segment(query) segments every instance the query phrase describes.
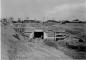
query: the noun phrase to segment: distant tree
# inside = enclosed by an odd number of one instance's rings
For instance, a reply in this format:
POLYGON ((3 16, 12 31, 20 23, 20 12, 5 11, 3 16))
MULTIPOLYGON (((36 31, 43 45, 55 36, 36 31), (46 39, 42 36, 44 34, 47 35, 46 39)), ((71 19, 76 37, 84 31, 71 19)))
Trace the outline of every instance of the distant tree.
POLYGON ((67 20, 66 20, 62 22, 62 24, 69 23, 71 22, 67 20))
POLYGON ((1 22, 5 27, 8 23, 7 18, 3 18, 2 20, 1 18, 1 22))
POLYGON ((75 21, 79 21, 79 19, 74 19, 76 20, 72 20, 75 21))
POLYGON ((78 20, 80 19, 76 19, 71 22, 79 23, 83 23, 83 21, 78 20))
POLYGON ((18 17, 18 23, 21 23, 22 22, 20 17, 19 19, 18 17))

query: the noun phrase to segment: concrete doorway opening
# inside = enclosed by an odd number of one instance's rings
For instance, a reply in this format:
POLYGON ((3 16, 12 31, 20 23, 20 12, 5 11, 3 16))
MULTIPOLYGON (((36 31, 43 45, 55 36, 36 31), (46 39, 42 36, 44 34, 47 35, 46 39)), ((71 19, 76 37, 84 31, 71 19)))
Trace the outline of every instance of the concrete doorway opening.
POLYGON ((39 38, 44 39, 44 32, 34 32, 34 34, 33 38, 36 39, 34 38, 39 38))
POLYGON ((30 34, 30 38, 36 39, 34 38, 46 39, 47 37, 47 35, 44 31, 40 30, 36 30, 30 34))

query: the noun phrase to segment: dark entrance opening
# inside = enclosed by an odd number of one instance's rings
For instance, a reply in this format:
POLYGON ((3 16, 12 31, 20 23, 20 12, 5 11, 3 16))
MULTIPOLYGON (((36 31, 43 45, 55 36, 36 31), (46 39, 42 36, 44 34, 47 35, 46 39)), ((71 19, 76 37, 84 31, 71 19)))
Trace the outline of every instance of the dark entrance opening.
POLYGON ((42 32, 34 32, 34 37, 32 38, 36 39, 34 38, 39 38, 43 39, 44 37, 44 33, 42 32))

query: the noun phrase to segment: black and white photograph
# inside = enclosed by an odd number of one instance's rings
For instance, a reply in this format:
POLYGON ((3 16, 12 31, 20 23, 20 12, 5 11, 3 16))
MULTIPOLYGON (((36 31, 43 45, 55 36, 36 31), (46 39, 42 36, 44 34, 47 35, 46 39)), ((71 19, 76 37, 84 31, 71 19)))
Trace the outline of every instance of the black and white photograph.
POLYGON ((1 0, 1 15, 0 19, 1 35, 1 60, 86 60, 86 0, 1 0))

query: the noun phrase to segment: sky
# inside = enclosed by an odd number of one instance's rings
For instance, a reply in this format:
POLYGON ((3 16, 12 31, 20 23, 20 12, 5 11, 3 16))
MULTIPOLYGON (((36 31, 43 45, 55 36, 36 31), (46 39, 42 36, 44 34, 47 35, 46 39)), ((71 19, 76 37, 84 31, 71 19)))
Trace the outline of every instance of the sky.
POLYGON ((1 3, 1 14, 2 12, 1 16, 3 17, 7 17, 5 16, 10 17, 15 17, 13 18, 20 17, 22 18, 27 17, 34 18, 41 19, 39 18, 44 19, 44 18, 51 19, 51 18, 54 19, 59 20, 66 19, 64 20, 69 19, 70 20, 78 18, 78 19, 82 20, 86 20, 86 0, 2 0, 1 3))

